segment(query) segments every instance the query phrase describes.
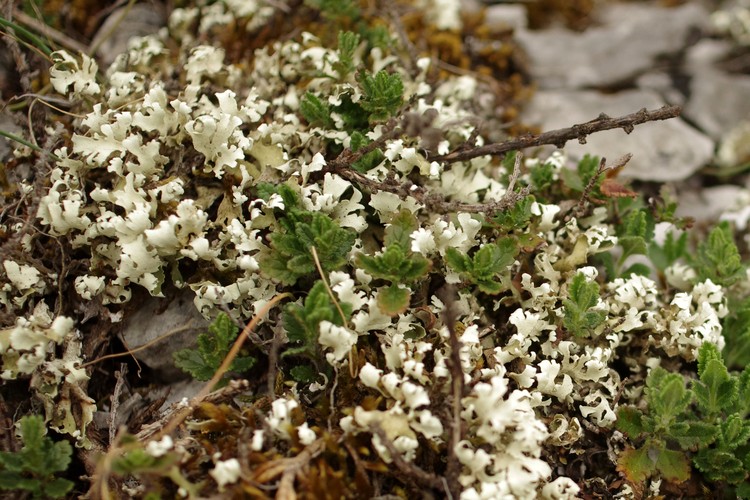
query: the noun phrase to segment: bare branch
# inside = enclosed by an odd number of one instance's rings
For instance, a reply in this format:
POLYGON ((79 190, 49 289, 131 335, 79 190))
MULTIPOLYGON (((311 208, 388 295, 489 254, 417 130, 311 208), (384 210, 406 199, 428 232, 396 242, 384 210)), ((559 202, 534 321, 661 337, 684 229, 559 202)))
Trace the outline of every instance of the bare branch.
POLYGON ((628 134, 633 131, 635 126, 648 122, 670 119, 680 115, 681 110, 679 106, 666 105, 655 110, 642 109, 634 113, 615 118, 602 113, 596 119, 566 128, 554 130, 537 135, 529 135, 500 143, 496 143, 465 150, 457 151, 443 155, 429 156, 428 161, 438 161, 450 163, 469 160, 478 157, 488 155, 497 156, 513 150, 517 150, 544 145, 554 145, 560 149, 570 140, 577 139, 581 144, 585 144, 587 136, 600 131, 621 128, 628 134))
POLYGON ((405 460, 379 424, 375 424, 371 426, 371 431, 380 438, 380 440, 391 456, 393 463, 401 473, 421 486, 430 488, 436 490, 444 491, 444 485, 438 476, 427 472, 416 465, 405 460))

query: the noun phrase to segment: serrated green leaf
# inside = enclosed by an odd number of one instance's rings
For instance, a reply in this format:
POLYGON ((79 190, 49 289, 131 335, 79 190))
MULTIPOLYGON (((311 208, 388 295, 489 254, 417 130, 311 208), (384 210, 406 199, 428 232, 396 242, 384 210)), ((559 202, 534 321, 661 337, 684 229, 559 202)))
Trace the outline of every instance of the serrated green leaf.
POLYGON ((45 484, 43 489, 45 495, 49 498, 59 498, 63 497, 73 489, 75 483, 66 479, 60 478, 55 478, 45 484))
POLYGON ((299 108, 300 112, 307 122, 312 126, 319 126, 325 128, 334 128, 334 123, 331 117, 331 111, 329 105, 323 101, 311 92, 307 92, 303 97, 300 102, 299 108))
POLYGON ((23 443, 22 449, 18 453, 0 452, 0 489, 7 490, 21 490, 30 492, 36 498, 48 497, 53 498, 58 498, 66 494, 73 487, 73 483, 67 480, 53 477, 56 473, 63 472, 67 469, 70 463, 72 454, 72 446, 66 441, 55 442, 44 434, 45 429, 44 418, 38 415, 32 415, 21 418, 18 423, 18 433, 23 443))
POLYGON ((690 421, 672 423, 665 434, 670 438, 678 442, 681 448, 685 450, 706 447, 715 441, 719 431, 715 424, 692 420, 690 421))
POLYGON ((386 227, 384 237, 384 243, 386 247, 396 245, 401 246, 404 250, 408 250, 411 246, 411 234, 419 228, 419 224, 415 216, 408 209, 404 209, 393 216, 388 226, 386 227))
POLYGON ((745 277, 745 269, 742 263, 741 258, 733 237, 729 224, 725 220, 710 232, 707 239, 698 247, 694 261, 694 267, 699 281, 710 279, 713 283, 723 286, 730 286, 745 277))
POLYGON ((626 449, 620 453, 617 462, 617 470, 624 474, 627 479, 632 482, 638 484, 643 482, 656 472, 655 462, 649 457, 649 447, 644 446, 636 449, 632 448, 626 449))
POLYGON ((738 382, 736 378, 730 377, 725 367, 721 361, 716 359, 710 359, 704 365, 700 379, 693 384, 693 392, 695 395, 697 403, 704 413, 712 416, 720 414, 723 411, 731 409, 738 402, 738 382))
POLYGON ((493 217, 492 222, 498 226, 504 231, 509 232, 523 233, 523 231, 528 225, 532 217, 531 209, 536 200, 533 196, 526 196, 516 202, 514 206, 508 209, 496 213, 493 217))
POLYGON ((603 311, 590 310, 598 303, 600 287, 595 281, 589 281, 584 274, 579 272, 574 276, 568 289, 569 297, 563 301, 564 311, 564 317, 563 324, 567 330, 577 336, 582 336, 588 334, 595 329, 605 320, 606 316, 603 311))
POLYGON ((662 449, 658 454, 655 466, 663 478, 669 481, 677 483, 682 483, 690 478, 690 461, 684 452, 680 451, 666 449, 662 449))
POLYGON ((704 342, 699 349, 697 358, 698 366, 698 374, 699 378, 703 377, 710 361, 717 361, 722 362, 721 354, 715 344, 708 342, 704 342))
POLYGON ((319 375, 319 372, 311 365, 298 365, 291 368, 290 373, 292 379, 298 382, 305 383, 310 383, 314 382, 319 375))
POLYGON ((321 266, 327 272, 338 269, 346 263, 346 258, 356 238, 353 232, 340 227, 328 216, 319 212, 311 212, 287 208, 287 215, 278 222, 287 231, 268 235, 272 248, 262 251, 259 257, 262 272, 286 285, 292 285, 301 277, 318 272, 312 252, 314 246, 321 266))
POLYGON ((635 275, 647 277, 651 275, 651 269, 646 264, 640 263, 634 263, 626 269, 620 273, 620 277, 627 278, 632 275, 635 275))
POLYGON ((643 414, 640 410, 632 406, 621 406, 617 411, 617 415, 616 428, 621 432, 625 434, 632 439, 638 438, 644 431, 643 414))
POLYGON ((747 365, 738 378, 738 409, 740 417, 746 418, 750 412, 750 365, 747 365))
POLYGON ((504 287, 502 282, 489 279, 487 280, 477 280, 474 282, 477 286, 479 290, 490 295, 495 295, 503 291, 504 287))
POLYGON ((373 76, 365 71, 360 71, 357 75, 357 80, 363 95, 359 103, 362 109, 369 113, 369 122, 372 123, 386 119, 396 114, 402 105, 404 88, 400 75, 396 73, 390 74, 386 70, 382 70, 373 76))
POLYGON ((692 400, 693 396, 692 392, 686 389, 684 379, 678 374, 670 373, 660 367, 655 367, 647 378, 645 392, 649 408, 661 429, 667 429, 679 415, 684 412, 692 400))
MULTIPOLYGON (((190 373, 193 378, 200 381, 206 381, 211 379, 221 365, 235 341, 239 332, 239 328, 226 313, 219 313, 215 320, 209 325, 208 332, 199 335, 197 341, 197 349, 184 349, 173 353, 173 358, 177 367, 186 372, 190 373)), ((229 371, 245 371, 251 368, 256 362, 255 358, 249 357, 236 357, 229 367, 229 371)))
POLYGON ((735 484, 744 481, 748 475, 745 472, 743 464, 733 453, 719 449, 712 448, 701 450, 693 457, 693 462, 698 470, 702 472, 705 478, 711 481, 725 481, 735 484))
POLYGON ((392 286, 380 288, 377 297, 377 304, 382 313, 390 316, 394 316, 404 312, 408 307, 410 300, 411 290, 400 288, 395 284, 390 285, 392 286))
POLYGON ((741 446, 745 446, 750 438, 750 422, 736 414, 732 414, 720 423, 719 428, 720 432, 718 438, 718 446, 723 449, 728 450, 733 450, 741 446))
MULTIPOLYGON (((318 360, 321 356, 318 342, 320 323, 325 320, 341 327, 343 323, 341 315, 330 297, 323 281, 318 280, 310 290, 302 305, 293 303, 285 305, 282 315, 282 322, 291 346, 284 350, 281 357, 305 356, 314 361, 318 360)), ((347 319, 351 315, 352 309, 351 305, 345 302, 339 302, 339 306, 347 319)))
POLYGON ((597 172, 601 161, 600 157, 587 154, 578 162, 577 171, 580 177, 582 185, 580 190, 582 191, 597 172))
POLYGON ((471 271, 472 266, 470 257, 462 253, 453 247, 446 248, 445 259, 448 265, 459 273, 466 273, 471 271))
POLYGON ((349 31, 344 32, 340 31, 338 35, 338 46, 337 50, 338 54, 338 60, 332 64, 333 69, 336 71, 340 79, 344 79, 355 69, 353 57, 360 41, 359 35, 349 31))

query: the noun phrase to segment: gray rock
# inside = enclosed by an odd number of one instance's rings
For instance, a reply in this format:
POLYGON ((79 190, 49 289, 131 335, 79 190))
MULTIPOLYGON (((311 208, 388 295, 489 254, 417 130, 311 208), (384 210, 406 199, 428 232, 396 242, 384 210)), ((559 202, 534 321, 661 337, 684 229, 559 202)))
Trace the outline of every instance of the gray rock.
POLYGON ((750 117, 750 76, 729 74, 707 66, 701 70, 692 72, 689 98, 682 113, 706 134, 717 140, 724 138, 734 126, 750 117))
POLYGON ((541 31, 517 30, 516 39, 529 56, 531 75, 542 89, 564 88, 607 87, 630 81, 652 68, 658 56, 679 53, 683 48, 692 26, 705 26, 708 21, 708 15, 704 8, 694 3, 671 9, 639 4, 616 4, 602 8, 602 24, 579 34, 560 28, 541 31))
POLYGON ((164 6, 158 3, 140 3, 116 9, 105 21, 94 36, 91 46, 97 47, 96 56, 102 68, 108 68, 118 55, 126 52, 131 38, 153 34, 168 23, 164 6))
POLYGON ((736 208, 738 198, 747 190, 739 186, 731 185, 722 185, 698 190, 694 189, 689 189, 686 191, 678 194, 678 205, 677 216, 682 217, 689 216, 700 222, 715 222, 723 213, 736 208))
MULTIPOLYGON (((614 160, 630 152, 634 156, 623 171, 622 176, 651 181, 673 181, 685 179, 712 159, 714 145, 712 141, 679 119, 640 124, 630 135, 619 129, 601 132, 588 136, 585 146, 573 141, 566 143, 565 149, 570 159, 576 161, 588 153, 614 160)), ((545 131, 566 127, 594 119, 602 112, 614 117, 631 113, 643 108, 655 109, 665 104, 655 92, 642 90, 630 90, 608 95, 593 91, 538 91, 525 110, 521 120, 525 123, 538 124, 545 131)))
POLYGON ((528 21, 526 9, 523 5, 515 4, 496 4, 488 7, 485 12, 485 22, 489 27, 505 28, 509 27, 518 30, 528 27, 528 21))
POLYGON ((189 291, 181 291, 173 300, 150 297, 136 310, 125 315, 121 338, 128 349, 135 349, 180 329, 185 329, 168 336, 152 346, 134 354, 135 358, 168 379, 183 378, 188 375, 174 365, 172 354, 177 351, 195 346, 198 334, 205 332, 209 324, 197 310, 193 302, 193 294, 189 291))

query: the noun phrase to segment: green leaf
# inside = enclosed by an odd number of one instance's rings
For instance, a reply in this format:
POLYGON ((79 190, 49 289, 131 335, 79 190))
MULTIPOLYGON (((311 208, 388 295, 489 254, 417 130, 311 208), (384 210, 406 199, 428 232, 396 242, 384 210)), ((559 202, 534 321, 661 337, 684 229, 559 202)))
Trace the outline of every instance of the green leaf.
POLYGON ((379 308, 385 315, 394 316, 404 312, 408 307, 410 300, 410 289, 400 288, 395 283, 390 286, 380 288, 377 297, 377 303, 379 308))
POLYGON ((7 490, 22 490, 30 492, 36 498, 60 498, 69 492, 73 488, 74 483, 65 479, 53 477, 57 473, 66 471, 70 463, 72 454, 72 446, 66 441, 55 442, 44 434, 45 430, 44 418, 38 415, 32 415, 21 418, 18 423, 18 433, 23 443, 23 447, 18 453, 0 452, 0 489, 7 490))
POLYGON ((342 80, 346 78, 354 69, 354 62, 353 58, 360 41, 359 35, 349 31, 344 32, 340 31, 338 35, 338 61, 334 62, 332 66, 342 80))
MULTIPOLYGON (((184 349, 173 353, 175 364, 180 369, 191 374, 194 379, 201 381, 206 381, 212 378, 224 360, 237 337, 239 329, 228 315, 221 312, 208 328, 208 332, 199 335, 197 341, 197 349, 184 349)), ((256 359, 252 357, 236 357, 230 366, 229 371, 239 372, 246 371, 254 366, 256 359)))
POLYGON ((719 426, 718 445, 721 449, 732 450, 747 444, 750 437, 750 422, 736 414, 728 415, 725 420, 721 421, 719 426))
POLYGON ((686 388, 683 378, 678 374, 668 372, 660 367, 655 367, 647 377, 645 393, 649 409, 653 414, 659 428, 665 430, 685 411, 692 400, 694 394, 686 388))
POLYGON ((632 448, 626 449, 620 453, 617 462, 617 469, 623 473, 629 481, 638 484, 643 482, 655 472, 656 468, 654 463, 649 455, 649 447, 645 446, 636 449, 632 448))
POLYGON ((508 232, 514 231, 521 233, 526 229, 532 217, 531 208, 536 200, 533 196, 527 196, 517 201, 514 206, 506 210, 496 213, 492 219, 493 223, 499 226, 501 230, 508 232))
MULTIPOLYGON (((286 216, 279 221, 280 226, 287 231, 269 234, 272 249, 262 251, 259 257, 262 271, 271 277, 287 285, 292 285, 301 277, 318 272, 317 271, 311 248, 315 248, 322 268, 326 272, 338 269, 347 262, 347 256, 356 238, 355 233, 340 227, 328 216, 319 212, 309 212, 286 206, 286 216)), ((280 189, 280 194, 284 195, 280 189)))
POLYGON ((692 389, 698 404, 702 411, 708 415, 713 416, 719 415, 723 411, 729 411, 738 401, 738 380, 730 376, 726 368, 721 360, 713 359, 709 359, 703 366, 701 370, 700 380, 694 382, 692 389))
POLYGON ((532 186, 538 191, 542 191, 552 185, 554 181, 554 174, 556 170, 555 166, 551 163, 547 162, 548 163, 541 164, 531 169, 529 173, 532 186))
POLYGON ((717 482, 724 481, 734 484, 744 481, 747 476, 742 461, 735 457, 733 453, 720 449, 711 448, 711 449, 700 450, 693 458, 693 462, 697 468, 702 472, 706 479, 717 482))
POLYGON ((738 248, 735 243, 729 224, 725 220, 710 232, 707 239, 699 245, 693 264, 699 281, 710 279, 713 283, 723 286, 730 286, 745 277, 745 271, 738 248))
POLYGON ((362 254, 358 254, 356 259, 357 265, 363 269, 374 277, 388 280, 394 283, 409 283, 417 280, 426 275, 430 267, 431 262, 420 254, 415 254, 409 251, 405 251, 400 245, 393 245, 386 248, 382 254, 373 257, 362 254))
POLYGON ((395 73, 391 74, 384 70, 380 70, 374 77, 370 74, 364 71, 360 71, 357 75, 357 80, 363 95, 359 103, 362 109, 369 113, 369 122, 372 123, 384 120, 396 114, 402 105, 404 88, 400 75, 395 73))
POLYGON ((662 449, 658 454, 655 466, 663 478, 671 482, 680 483, 686 481, 690 476, 690 461, 684 452, 680 451, 666 449, 662 449))
MULTIPOLYGON (((314 361, 318 361, 321 356, 318 342, 320 322, 328 321, 341 327, 343 323, 341 316, 330 297, 323 281, 318 280, 310 290, 302 305, 293 303, 285 305, 282 317, 282 322, 288 338, 293 347, 287 349, 282 353, 282 357, 295 356, 305 356, 314 361)), ((351 315, 352 309, 350 304, 341 301, 339 305, 346 317, 351 315)))
POLYGON ((666 435, 670 438, 678 442, 681 448, 686 450, 706 447, 713 443, 718 435, 719 430, 714 424, 705 422, 691 421, 672 423, 668 429, 666 435))
POLYGON ((318 126, 331 129, 334 128, 334 124, 331 114, 330 106, 322 101, 317 96, 310 92, 306 92, 301 101, 299 106, 300 112, 307 122, 312 126, 318 126))
MULTIPOLYGON (((352 164, 352 168, 360 172, 367 172, 381 163, 385 157, 380 149, 374 149, 352 164)), ((365 135, 356 130, 355 129, 350 135, 350 148, 354 153, 371 142, 365 135)))
POLYGON ((448 265, 459 273, 469 273, 472 269, 472 262, 470 257, 462 253, 453 247, 446 248, 445 259, 448 265))
POLYGON ((304 383, 308 384, 314 382, 320 374, 312 365, 306 364, 308 365, 301 365, 295 366, 290 370, 290 374, 293 380, 297 382, 304 383))
POLYGON ((411 234, 419 228, 419 224, 415 216, 408 209, 403 209, 392 218, 389 225, 385 228, 384 243, 386 247, 396 245, 401 246, 405 251, 411 248, 411 234))
POLYGON ((617 411, 617 415, 616 428, 621 432, 633 439, 638 438, 644 431, 643 412, 632 406, 621 406, 617 411))
POLYGON ((680 259, 687 256, 687 232, 682 232, 679 237, 675 240, 674 231, 670 231, 666 236, 664 243, 661 247, 654 241, 650 242, 648 254, 652 263, 661 271, 672 265, 680 259))
POLYGON ((564 317, 563 324, 568 331, 577 336, 583 336, 589 334, 601 324, 605 320, 606 316, 604 312, 600 311, 590 310, 598 303, 600 287, 595 281, 589 281, 584 274, 579 272, 574 276, 568 289, 569 297, 563 301, 564 311, 564 317))
POLYGON ((502 291, 503 287, 502 283, 497 280, 497 276, 506 271, 512 265, 519 250, 516 242, 511 236, 492 243, 484 244, 471 258, 452 248, 448 248, 445 255, 446 263, 451 267, 463 275, 472 283, 478 286, 481 291, 490 294, 496 294, 502 291))
POLYGON ((722 333, 726 342, 723 354, 727 367, 732 369, 743 368, 750 365, 750 299, 746 299, 735 306, 731 301, 728 307, 729 313, 722 321, 722 333))

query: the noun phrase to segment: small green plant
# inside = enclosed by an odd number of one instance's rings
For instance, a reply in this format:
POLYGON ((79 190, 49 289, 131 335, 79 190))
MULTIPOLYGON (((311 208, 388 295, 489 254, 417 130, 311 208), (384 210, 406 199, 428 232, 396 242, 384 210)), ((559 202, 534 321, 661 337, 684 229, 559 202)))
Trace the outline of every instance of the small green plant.
POLYGON ((65 472, 71 462, 72 446, 66 441, 55 442, 45 435, 45 426, 43 417, 36 415, 32 415, 21 418, 18 423, 18 433, 23 442, 23 448, 18 453, 6 452, 0 452, 0 490, 19 490, 28 492, 35 498, 61 498, 72 490, 74 483, 66 479, 55 477, 57 473, 65 472))
POLYGON ((263 270, 271 277, 287 285, 292 285, 300 278, 317 272, 316 265, 312 251, 314 247, 321 266, 324 271, 332 271, 344 265, 355 239, 355 234, 338 226, 330 217, 323 213, 306 211, 301 209, 296 195, 289 186, 282 185, 277 189, 285 203, 285 216, 279 219, 279 225, 283 231, 269 234, 272 250, 260 254, 260 260, 263 270))
POLYGON ((658 475, 672 482, 683 482, 689 478, 691 462, 707 481, 725 483, 734 487, 739 496, 746 497, 750 491, 747 465, 750 461, 750 422, 746 418, 750 409, 750 368, 746 368, 740 375, 729 374, 716 345, 704 343, 698 353, 698 378, 688 390, 682 376, 659 367, 653 369, 647 378, 645 391, 646 409, 642 411, 632 406, 623 406, 618 411, 617 428, 640 445, 623 451, 618 460, 618 468, 630 480, 639 484, 652 475, 658 475))
POLYGON ((293 366, 289 372, 293 378, 300 382, 313 382, 321 371, 323 356, 318 342, 320 325, 321 321, 327 321, 339 326, 344 326, 344 317, 351 316, 351 306, 346 303, 339 303, 340 312, 336 307, 326 289, 325 284, 321 281, 317 281, 310 290, 302 305, 292 303, 285 306, 282 317, 284 327, 289 341, 293 345, 282 352, 282 358, 292 357, 305 358, 313 363, 293 366))
POLYGON ((648 254, 651 261, 659 271, 663 271, 668 267, 672 265, 682 258, 687 257, 687 232, 682 232, 677 238, 672 230, 666 236, 663 244, 661 245, 652 240, 649 246, 648 254))
POLYGON ((518 246, 514 239, 507 237, 496 242, 484 245, 471 257, 462 253, 454 248, 447 249, 445 257, 449 265, 464 276, 481 291, 490 294, 497 294, 504 290, 504 284, 496 278, 512 265, 518 252, 518 246))
POLYGON ((578 337, 582 337, 590 334, 605 320, 606 316, 605 312, 593 310, 598 302, 600 289, 597 281, 589 281, 584 274, 579 272, 574 276, 569 287, 569 298, 563 301, 565 315, 564 316, 563 324, 569 332, 578 337))
POLYGON ((332 64, 333 69, 337 72, 339 79, 344 80, 347 76, 353 72, 355 68, 354 57, 355 52, 360 42, 360 35, 349 31, 341 31, 338 35, 338 61, 332 64))
MULTIPOLYGON (((175 352, 173 356, 176 366, 192 375, 195 380, 206 381, 213 377, 228 353, 237 337, 239 330, 230 317, 224 313, 220 313, 208 328, 208 332, 199 335, 197 341, 197 349, 185 349, 175 352)), ((249 370, 257 362, 253 356, 236 357, 230 366, 229 371, 240 372, 249 370)))
POLYGON ((725 221, 714 228, 709 234, 707 239, 699 245, 693 264, 699 281, 709 279, 716 284, 723 286, 730 286, 745 277, 745 268, 742 263, 738 248, 735 243, 729 223, 725 221))
POLYGON ((379 288, 378 305, 383 313, 393 315, 401 313, 408 307, 411 295, 410 289, 406 287, 400 287, 399 284, 408 285, 424 277, 428 272, 431 266, 431 261, 420 254, 412 252, 410 248, 411 241, 410 234, 418 228, 417 219, 407 210, 403 210, 393 218, 392 222, 385 231, 385 248, 381 254, 374 256, 358 254, 356 260, 357 264, 369 274, 376 278, 383 279, 391 282, 391 286, 379 288))
POLYGON ((369 113, 369 122, 371 123, 387 119, 397 113, 403 102, 403 97, 404 87, 400 76, 395 73, 391 74, 383 69, 373 76, 369 72, 361 71, 357 74, 357 80, 363 93, 363 97, 360 103, 362 109, 369 113))

